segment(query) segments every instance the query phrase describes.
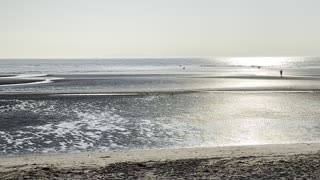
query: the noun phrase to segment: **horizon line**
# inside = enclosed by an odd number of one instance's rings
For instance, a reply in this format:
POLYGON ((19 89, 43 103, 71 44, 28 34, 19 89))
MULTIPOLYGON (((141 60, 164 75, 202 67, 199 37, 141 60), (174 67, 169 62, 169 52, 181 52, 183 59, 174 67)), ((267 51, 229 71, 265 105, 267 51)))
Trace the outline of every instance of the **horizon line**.
POLYGON ((169 57, 56 57, 58 58, 50 57, 51 58, 43 57, 38 57, 32 58, 33 57, 20 58, 22 57, 14 58, 9 58, 1 57, 0 60, 88 60, 90 59, 95 60, 99 60, 118 59, 164 59, 203 59, 222 58, 268 58, 315 58, 320 57, 320 55, 318 56, 208 56, 204 57, 198 56, 187 57, 189 56, 184 57, 182 56, 176 57, 172 56, 174 57, 167 56, 169 57))

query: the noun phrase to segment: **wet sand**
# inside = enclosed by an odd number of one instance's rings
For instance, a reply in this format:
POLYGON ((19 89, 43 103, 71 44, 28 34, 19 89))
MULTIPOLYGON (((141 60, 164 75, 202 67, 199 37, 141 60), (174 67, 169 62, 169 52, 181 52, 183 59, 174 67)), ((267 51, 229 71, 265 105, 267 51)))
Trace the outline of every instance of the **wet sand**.
POLYGON ((9 78, 7 79, 0 79, 0 85, 7 85, 22 84, 31 83, 43 81, 44 80, 35 80, 23 79, 19 79, 9 78))
POLYGON ((195 78, 204 78, 221 79, 244 79, 261 80, 296 80, 319 80, 319 77, 313 76, 284 76, 282 77, 278 76, 274 76, 256 75, 249 75, 245 76, 243 75, 240 75, 236 76, 204 76, 192 77, 195 78))
POLYGON ((319 76, 284 76, 283 78, 273 75, 240 75, 242 74, 225 76, 214 75, 210 76, 204 75, 150 75, 141 75, 136 75, 58 75, 54 76, 50 75, 31 79, 15 78, 0 78, 0 84, 1 88, 0 95, 13 94, 70 94, 111 93, 116 94, 141 93, 145 94, 156 93, 184 93, 195 92, 218 91, 303 91, 319 91, 320 89, 319 76), (9 86, 13 84, 19 84, 22 86, 9 86), (40 86, 35 82, 41 82, 40 86), (32 82, 38 85, 31 85, 32 82), (24 87, 23 84, 29 85, 24 87))
POLYGON ((0 158, 0 176, 4 179, 64 179, 68 178, 75 179, 104 179, 108 178, 115 179, 181 179, 185 178, 190 179, 246 179, 250 178, 257 179, 301 178, 316 179, 320 177, 320 144, 295 144, 273 145, 247 146, 181 149, 143 150, 138 151, 116 152, 110 152, 104 153, 100 152, 92 153, 67 154, 53 155, 36 155, 13 157, 4 157, 0 158))

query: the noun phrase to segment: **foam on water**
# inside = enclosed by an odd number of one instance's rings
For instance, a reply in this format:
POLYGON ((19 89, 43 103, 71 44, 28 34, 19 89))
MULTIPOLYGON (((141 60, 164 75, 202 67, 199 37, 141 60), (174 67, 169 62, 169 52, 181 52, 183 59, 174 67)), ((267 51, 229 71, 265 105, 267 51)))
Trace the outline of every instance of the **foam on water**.
POLYGON ((0 139, 1 143, 0 148, 1 154, 42 153, 72 152, 94 150, 110 150, 137 149, 164 147, 169 144, 179 145, 179 142, 184 144, 186 132, 191 131, 192 127, 180 122, 173 122, 166 119, 153 119, 141 118, 137 119, 125 118, 117 114, 116 109, 108 106, 108 105, 101 107, 99 103, 91 102, 92 103, 80 102, 74 103, 70 106, 64 105, 57 101, 11 100, 4 102, 2 103, 8 103, 11 105, 1 106, 0 111, 2 113, 12 114, 22 112, 29 114, 32 119, 32 114, 41 114, 45 119, 39 118, 39 121, 51 120, 47 117, 58 117, 63 118, 32 125, 26 125, 16 130, 0 131, 0 139), (63 108, 59 108, 62 104, 63 108))

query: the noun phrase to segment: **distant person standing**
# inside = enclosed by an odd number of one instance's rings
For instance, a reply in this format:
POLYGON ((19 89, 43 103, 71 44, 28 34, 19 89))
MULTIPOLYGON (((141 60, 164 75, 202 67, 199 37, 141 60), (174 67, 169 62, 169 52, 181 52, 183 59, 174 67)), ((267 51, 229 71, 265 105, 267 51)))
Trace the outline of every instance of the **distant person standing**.
POLYGON ((283 70, 281 68, 280 73, 281 79, 283 76, 283 70))

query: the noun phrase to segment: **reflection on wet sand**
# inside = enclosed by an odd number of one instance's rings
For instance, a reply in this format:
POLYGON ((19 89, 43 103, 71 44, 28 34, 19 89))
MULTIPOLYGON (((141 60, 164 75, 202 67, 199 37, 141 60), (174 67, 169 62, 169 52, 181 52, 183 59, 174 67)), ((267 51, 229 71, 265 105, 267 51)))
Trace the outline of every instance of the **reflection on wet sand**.
POLYGON ((175 92, 209 91, 320 91, 320 81, 319 76, 313 75, 298 76, 296 75, 287 75, 281 78, 272 74, 264 75, 258 74, 254 71, 253 74, 244 74, 239 71, 237 75, 229 73, 229 76, 222 76, 220 71, 218 74, 213 73, 209 74, 193 74, 195 75, 188 74, 172 75, 174 74, 162 75, 153 74, 135 75, 47 75, 40 77, 30 77, 8 78, 0 78, 0 94, 13 93, 46 93, 50 94, 59 93, 78 93, 82 94, 89 93, 122 93, 175 92), (10 84, 18 84, 22 84, 19 86, 10 86, 10 84), (23 83, 28 86, 23 86, 23 83))

